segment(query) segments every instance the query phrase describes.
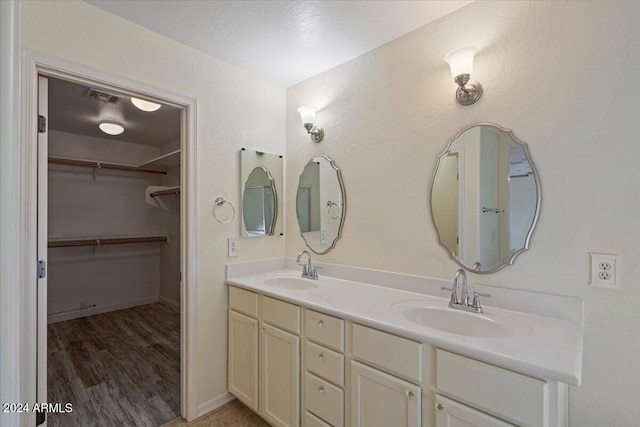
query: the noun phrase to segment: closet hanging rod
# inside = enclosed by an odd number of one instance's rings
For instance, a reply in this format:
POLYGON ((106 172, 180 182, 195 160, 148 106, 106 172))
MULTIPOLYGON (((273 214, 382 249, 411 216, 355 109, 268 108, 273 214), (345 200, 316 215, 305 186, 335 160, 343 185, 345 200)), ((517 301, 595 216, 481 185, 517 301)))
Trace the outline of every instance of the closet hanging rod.
POLYGON ((142 243, 163 242, 167 242, 168 238, 165 236, 146 236, 144 237, 134 237, 112 238, 79 239, 59 240, 51 240, 47 243, 49 248, 71 247, 88 246, 97 246, 121 244, 142 243))
POLYGON ((171 195, 175 194, 176 195, 180 194, 180 187, 175 187, 177 188, 173 188, 165 190, 156 191, 149 194, 149 196, 153 198, 154 197, 167 195, 171 195))
POLYGON ((75 166, 86 167, 101 169, 107 169, 137 172, 146 173, 167 175, 167 171, 165 170, 142 168, 135 167, 102 162, 89 161, 52 157, 48 157, 48 164, 55 164, 75 166))

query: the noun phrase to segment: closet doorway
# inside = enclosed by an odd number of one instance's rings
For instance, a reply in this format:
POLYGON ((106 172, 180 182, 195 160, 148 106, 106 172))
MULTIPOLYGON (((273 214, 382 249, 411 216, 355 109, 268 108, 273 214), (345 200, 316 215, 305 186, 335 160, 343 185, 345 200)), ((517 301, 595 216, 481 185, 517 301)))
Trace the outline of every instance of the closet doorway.
POLYGON ((191 199, 192 166, 194 101, 177 97, 184 104, 153 95, 154 91, 133 92, 123 79, 114 78, 122 87, 44 67, 41 60, 31 57, 32 74, 26 80, 33 94, 26 110, 37 112, 37 128, 26 156, 37 171, 37 191, 27 191, 26 198, 34 201, 37 235, 32 249, 38 260, 38 279, 30 310, 34 317, 35 401, 49 403, 49 413, 35 419, 48 425, 158 425, 177 417, 194 418, 194 368, 193 339, 195 288, 188 276, 194 277, 195 261, 189 255, 195 245, 192 221, 195 205, 191 199), (157 111, 143 111, 132 103, 132 96, 161 105, 157 111), (98 128, 100 121, 124 126, 121 135, 108 135, 98 128))

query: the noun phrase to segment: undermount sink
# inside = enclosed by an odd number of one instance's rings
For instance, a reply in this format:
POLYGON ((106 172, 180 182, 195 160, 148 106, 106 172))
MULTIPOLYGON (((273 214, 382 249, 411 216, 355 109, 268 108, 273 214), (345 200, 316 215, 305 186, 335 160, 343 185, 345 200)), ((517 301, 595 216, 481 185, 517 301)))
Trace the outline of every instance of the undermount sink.
POLYGON ((404 302, 394 305, 395 309, 401 312, 406 319, 416 324, 447 333, 479 338, 503 338, 526 335, 530 334, 530 328, 523 321, 494 313, 486 313, 480 314, 467 312, 450 308, 446 304, 438 305, 433 302, 404 302))
POLYGON ((264 280, 264 284, 268 286, 278 287, 283 289, 296 290, 307 290, 314 289, 318 286, 316 282, 312 280, 293 277, 277 277, 275 278, 264 280))

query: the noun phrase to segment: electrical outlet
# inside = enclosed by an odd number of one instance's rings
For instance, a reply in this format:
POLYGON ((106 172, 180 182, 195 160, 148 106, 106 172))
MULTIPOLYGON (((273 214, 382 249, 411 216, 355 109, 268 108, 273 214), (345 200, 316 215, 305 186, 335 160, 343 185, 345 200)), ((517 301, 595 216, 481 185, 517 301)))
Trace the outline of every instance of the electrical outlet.
POLYGON ((228 256, 230 257, 234 257, 239 255, 239 244, 238 239, 239 238, 236 237, 232 238, 228 238, 228 256))
POLYGON ((619 273, 619 260, 617 255, 608 254, 590 253, 591 261, 591 285, 595 286, 611 288, 618 288, 617 280, 616 280, 619 273))

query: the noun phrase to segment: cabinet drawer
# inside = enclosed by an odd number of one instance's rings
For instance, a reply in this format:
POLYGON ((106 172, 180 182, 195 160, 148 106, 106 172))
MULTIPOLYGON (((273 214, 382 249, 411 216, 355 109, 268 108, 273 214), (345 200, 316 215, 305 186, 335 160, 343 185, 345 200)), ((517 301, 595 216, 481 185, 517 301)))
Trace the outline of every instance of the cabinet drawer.
POLYGON ((548 416, 548 384, 544 381, 441 350, 437 350, 437 374, 436 385, 438 389, 478 408, 497 415, 519 425, 530 426, 543 426, 548 416))
POLYGON ((305 364, 307 369, 315 374, 340 386, 344 386, 344 356, 341 354, 305 340, 305 364))
POLYGON ((332 427, 328 424, 309 412, 306 412, 305 423, 306 421, 306 427, 332 427))
POLYGON ((338 350, 344 352, 344 320, 311 310, 305 310, 305 333, 308 338, 316 342, 338 350))
POLYGON ((264 296, 262 296, 262 319, 266 322, 292 332, 296 334, 300 334, 300 307, 295 305, 272 298, 264 296))
POLYGON ((343 405, 344 394, 343 390, 311 374, 305 373, 305 408, 335 427, 343 427, 344 423, 344 403, 343 405))
POLYGON ((403 338, 360 325, 354 323, 353 328, 353 351, 354 356, 371 363, 379 367, 401 375, 417 382, 422 382, 422 344, 414 341, 403 338))
POLYGON ((229 290, 229 307, 234 310, 256 318, 258 317, 258 294, 239 288, 230 285, 229 290))

